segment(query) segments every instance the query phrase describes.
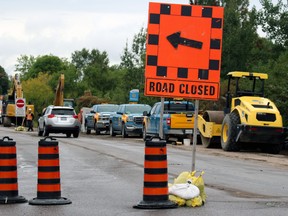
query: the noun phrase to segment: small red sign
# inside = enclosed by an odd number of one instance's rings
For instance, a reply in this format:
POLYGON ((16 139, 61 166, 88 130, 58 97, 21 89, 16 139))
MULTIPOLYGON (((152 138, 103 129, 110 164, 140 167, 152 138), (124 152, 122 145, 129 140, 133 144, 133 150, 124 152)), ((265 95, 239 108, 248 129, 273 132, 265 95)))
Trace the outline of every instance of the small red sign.
POLYGON ((22 99, 18 99, 16 102, 16 106, 19 108, 23 108, 25 104, 24 100, 22 99))

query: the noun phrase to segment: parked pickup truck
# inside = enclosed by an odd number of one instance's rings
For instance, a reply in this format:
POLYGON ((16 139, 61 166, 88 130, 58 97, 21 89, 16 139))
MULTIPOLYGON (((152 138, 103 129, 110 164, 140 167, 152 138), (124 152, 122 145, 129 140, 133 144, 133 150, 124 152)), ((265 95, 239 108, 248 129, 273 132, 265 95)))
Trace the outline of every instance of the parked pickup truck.
POLYGON ((114 104, 95 104, 97 105, 93 105, 91 113, 93 114, 93 127, 96 132, 96 135, 99 135, 101 131, 104 131, 109 132, 110 124, 110 117, 114 114, 115 114, 119 106, 120 105, 114 104))
MULTIPOLYGON (((163 124, 163 139, 169 140, 168 139, 173 137, 179 139, 187 138, 193 134, 194 122, 194 104, 190 102, 186 101, 164 101, 163 124)), ((143 113, 144 117, 143 124, 143 139, 146 140, 153 136, 159 136, 161 104, 161 102, 155 103, 150 112, 143 113)))
POLYGON ((129 135, 139 135, 142 137, 143 112, 149 112, 151 108, 151 106, 146 104, 121 104, 118 109, 116 113, 111 117, 110 122, 110 134, 111 136, 115 136, 117 134, 122 135, 123 138, 128 136, 129 135))

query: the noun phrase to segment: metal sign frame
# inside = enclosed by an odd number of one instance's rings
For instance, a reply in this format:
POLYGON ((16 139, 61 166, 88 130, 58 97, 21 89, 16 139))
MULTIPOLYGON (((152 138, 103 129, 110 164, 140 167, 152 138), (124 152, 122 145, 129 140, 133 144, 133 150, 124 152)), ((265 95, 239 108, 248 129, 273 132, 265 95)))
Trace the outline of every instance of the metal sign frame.
POLYGON ((168 4, 149 2, 149 8, 148 31, 147 37, 145 77, 145 96, 172 97, 178 97, 190 99, 218 100, 220 92, 220 74, 222 43, 224 7, 192 5, 168 4))

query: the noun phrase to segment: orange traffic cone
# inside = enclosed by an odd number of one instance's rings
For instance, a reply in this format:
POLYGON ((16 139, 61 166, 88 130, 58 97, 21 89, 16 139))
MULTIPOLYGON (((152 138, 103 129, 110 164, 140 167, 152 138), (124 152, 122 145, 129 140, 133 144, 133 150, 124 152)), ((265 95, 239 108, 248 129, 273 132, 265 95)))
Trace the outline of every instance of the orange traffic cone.
POLYGON ((24 197, 20 196, 18 196, 18 188, 17 167, 16 144, 17 143, 7 136, 0 140, 0 203, 2 204, 21 203, 27 202, 27 201, 24 197), (7 139, 7 141, 4 140, 7 139))
POLYGON ((55 138, 49 137, 44 138, 40 140, 38 144, 39 144, 38 151, 38 176, 37 193, 37 197, 31 200, 29 200, 29 204, 34 205, 57 205, 70 204, 72 203, 69 199, 61 197, 60 173, 59 152, 58 143, 55 138), (46 141, 47 138, 51 138, 51 141, 46 141))
POLYGON ((162 140, 158 139, 157 141, 153 141, 153 137, 152 139, 145 142, 145 151, 144 174, 144 181, 143 196, 143 200, 137 204, 134 208, 145 209, 156 209, 175 208, 178 206, 168 199, 169 194, 168 193, 168 178, 167 159, 166 140, 162 140))

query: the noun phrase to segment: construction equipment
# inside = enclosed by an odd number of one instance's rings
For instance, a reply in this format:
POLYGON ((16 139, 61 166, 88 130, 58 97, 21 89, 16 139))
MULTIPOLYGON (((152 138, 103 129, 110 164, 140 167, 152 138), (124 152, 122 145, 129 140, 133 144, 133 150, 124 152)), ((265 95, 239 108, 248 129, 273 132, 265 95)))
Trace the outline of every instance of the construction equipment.
MULTIPOLYGON (((15 74, 12 81, 12 86, 9 92, 8 91, 7 99, 3 101, 2 108, 2 118, 3 126, 5 127, 9 127, 13 124, 17 126, 22 125, 23 127, 25 117, 17 116, 16 115, 16 107, 15 102, 16 104, 16 99, 23 98, 23 91, 21 83, 18 74, 15 74)), ((26 103, 26 108, 25 113, 27 113, 27 110, 30 109, 34 112, 34 105, 29 104, 28 106, 26 103)))
POLYGON ((283 127, 282 116, 274 103, 269 99, 264 97, 264 81, 268 79, 268 75, 263 73, 247 72, 234 71, 228 73, 228 89, 226 95, 226 106, 224 111, 205 111, 202 116, 199 116, 198 123, 198 128, 200 132, 202 143, 206 148, 214 147, 221 144, 222 149, 226 151, 240 151, 241 149, 249 147, 259 148, 264 152, 278 154, 283 147, 284 141, 288 129, 283 127), (234 89, 236 94, 231 93, 234 89))
POLYGON ((55 106, 67 106, 75 108, 74 107, 74 99, 65 99, 64 96, 64 74, 61 74, 59 78, 58 84, 56 89, 55 98, 53 104, 55 106))

